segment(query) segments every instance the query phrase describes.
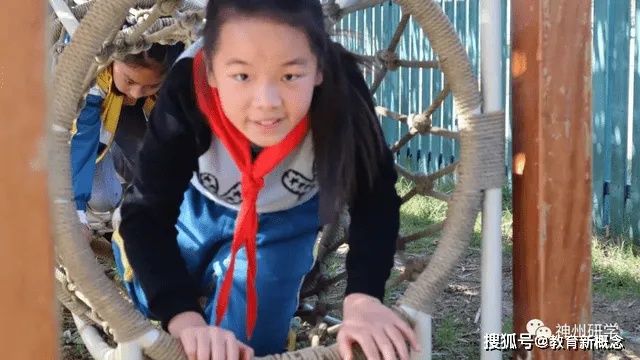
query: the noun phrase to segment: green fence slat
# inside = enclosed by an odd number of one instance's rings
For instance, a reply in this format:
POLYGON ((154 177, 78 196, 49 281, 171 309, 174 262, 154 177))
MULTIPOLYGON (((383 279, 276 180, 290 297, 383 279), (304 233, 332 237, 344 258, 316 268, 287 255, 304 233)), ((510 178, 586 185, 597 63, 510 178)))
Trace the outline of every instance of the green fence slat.
POLYGON ((594 231, 601 234, 608 225, 608 197, 605 193, 605 183, 608 179, 607 166, 609 159, 610 146, 607 122, 607 89, 608 85, 607 78, 609 63, 607 44, 609 43, 609 36, 608 19, 609 7, 606 1, 594 1, 594 8, 593 23, 592 86, 593 128, 592 132, 593 148, 592 159, 593 173, 592 214, 594 231))
MULTIPOLYGON (((431 151, 432 157, 432 167, 433 171, 437 171, 442 166, 442 137, 438 136, 429 135, 432 139, 431 151)), ((439 69, 433 71, 432 86, 432 100, 437 97, 438 93, 442 90, 443 84, 443 74, 439 69)), ((433 114, 433 126, 443 127, 443 113, 441 105, 433 114)), ((443 0, 439 0, 439 5, 443 8, 443 0)))
POLYGON ((629 198, 627 199, 626 210, 626 216, 628 227, 626 232, 629 237, 634 240, 636 244, 640 244, 640 29, 637 25, 637 21, 640 17, 640 8, 635 13, 636 20, 635 37, 634 67, 633 112, 633 126, 629 133, 632 137, 631 160, 631 175, 630 173, 631 182, 628 187, 629 198))
MULTIPOLYGON (((405 115, 409 114, 410 89, 410 76, 409 69, 405 67, 399 67, 397 70, 390 72, 397 76, 398 82, 397 104, 398 108, 398 112, 405 115)), ((409 58, 408 47, 409 33, 407 25, 403 30, 396 49, 396 53, 400 59, 405 59, 409 58)), ((409 144, 407 143, 399 149, 401 162, 400 163, 409 169, 413 168, 409 144)), ((397 135, 398 141, 402 136, 408 132, 408 128, 406 124, 398 121, 396 124, 398 130, 397 135)), ((393 3, 393 7, 396 12, 395 15, 398 24, 393 29, 394 33, 399 26, 402 13, 400 7, 393 3)))
MULTIPOLYGON (((408 114, 414 114, 422 112, 419 106, 418 100, 421 94, 420 83, 420 73, 421 69, 417 68, 408 68, 409 86, 409 93, 407 94, 408 104, 408 114)), ((418 60, 419 58, 418 54, 419 34, 421 31, 412 18, 410 18, 405 36, 407 43, 407 60, 418 60)), ((418 166, 420 153, 419 148, 421 135, 416 135, 409 141, 409 150, 411 157, 412 171, 420 171, 418 166)))
MULTIPOLYGON (((468 32, 467 15, 467 1, 463 0, 456 0, 454 3, 454 10, 455 22, 454 24, 461 42, 468 52, 468 43, 470 35, 468 32)), ((455 141, 452 141, 452 153, 453 161, 457 161, 460 155, 459 142, 455 141)), ((452 127, 452 131, 459 131, 458 124, 457 113, 453 110, 452 127)))
POLYGON ((610 229, 612 233, 619 234, 624 231, 624 224, 623 219, 625 198, 624 193, 626 182, 627 160, 626 152, 629 82, 630 2, 627 0, 616 0, 609 3, 609 20, 608 25, 610 29, 611 39, 608 43, 610 60, 609 80, 610 84, 607 94, 609 98, 606 114, 612 130, 611 137, 612 148, 610 161, 611 171, 610 196, 611 200, 610 209, 611 214, 610 229))

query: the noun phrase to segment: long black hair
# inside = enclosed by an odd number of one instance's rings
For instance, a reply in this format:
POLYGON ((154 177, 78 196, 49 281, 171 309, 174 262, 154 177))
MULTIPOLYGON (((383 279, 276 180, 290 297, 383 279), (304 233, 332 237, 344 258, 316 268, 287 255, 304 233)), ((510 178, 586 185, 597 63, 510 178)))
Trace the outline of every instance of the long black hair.
POLYGON ((225 21, 235 15, 264 17, 300 29, 306 33, 313 53, 317 58, 323 77, 322 83, 314 89, 309 116, 310 128, 312 132, 315 156, 315 171, 320 188, 320 200, 323 218, 328 221, 333 221, 344 205, 348 205, 358 190, 357 186, 372 186, 383 160, 385 143, 373 106, 373 100, 359 67, 358 58, 349 52, 342 46, 331 39, 325 28, 323 11, 319 0, 213 0, 208 2, 206 13, 206 22, 203 32, 203 48, 208 62, 215 51, 220 30, 225 21), (368 179, 356 179, 356 173, 368 174, 368 179), (356 182, 365 180, 365 184, 356 182))

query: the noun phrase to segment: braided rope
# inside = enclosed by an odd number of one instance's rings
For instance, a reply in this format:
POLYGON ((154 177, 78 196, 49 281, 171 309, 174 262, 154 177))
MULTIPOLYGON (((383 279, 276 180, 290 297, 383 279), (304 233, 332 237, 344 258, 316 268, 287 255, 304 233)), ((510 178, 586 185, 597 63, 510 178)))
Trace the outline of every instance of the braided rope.
POLYGON ((49 166, 49 188, 57 250, 71 280, 90 302, 95 311, 112 325, 115 340, 125 342, 140 337, 152 327, 134 307, 123 300, 117 301, 120 297, 112 282, 104 276, 99 267, 77 221, 71 194, 71 188, 68 135, 73 121, 78 111, 78 101, 82 96, 82 85, 86 74, 90 72, 92 65, 90 60, 95 56, 95 44, 101 43, 113 30, 119 28, 120 20, 134 2, 130 0, 97 1, 86 14, 68 48, 60 55, 54 76, 55 89, 53 107, 48 118, 48 136, 50 161, 49 166), (104 18, 103 14, 113 14, 104 18), (77 59, 85 59, 84 63, 77 59))

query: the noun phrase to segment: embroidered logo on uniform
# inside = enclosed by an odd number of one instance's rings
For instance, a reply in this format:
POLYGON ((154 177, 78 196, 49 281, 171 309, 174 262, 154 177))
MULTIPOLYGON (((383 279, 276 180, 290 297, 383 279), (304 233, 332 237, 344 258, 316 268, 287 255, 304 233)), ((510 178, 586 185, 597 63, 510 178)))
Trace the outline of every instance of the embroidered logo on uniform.
POLYGON ((200 176, 199 177, 200 183, 204 186, 206 190, 213 194, 217 194, 219 186, 219 184, 217 178, 212 174, 204 172, 203 172, 198 175, 200 176))
POLYGON ((285 171, 282 177, 282 183, 285 188, 292 193, 301 197, 308 193, 315 188, 315 182, 314 184, 315 177, 310 179, 305 176, 299 172, 291 169, 285 171))
POLYGON ((237 204, 241 203, 242 199, 241 194, 241 189, 240 182, 238 182, 230 188, 227 192, 220 196, 225 200, 225 201, 231 204, 237 204))

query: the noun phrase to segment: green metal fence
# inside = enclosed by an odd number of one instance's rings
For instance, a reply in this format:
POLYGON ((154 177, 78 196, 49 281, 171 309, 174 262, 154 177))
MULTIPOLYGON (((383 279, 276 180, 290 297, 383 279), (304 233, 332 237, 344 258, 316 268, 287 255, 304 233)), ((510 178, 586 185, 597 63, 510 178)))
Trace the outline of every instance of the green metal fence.
MULTIPOLYGON (((635 26, 636 0, 593 0, 593 221, 595 233, 610 232, 614 235, 624 235, 636 239, 640 239, 640 156, 636 153, 640 145, 640 77, 638 31, 635 26)), ((388 74, 374 95, 378 104, 400 114, 420 113, 428 107, 443 87, 444 80, 440 71, 436 69, 401 68, 388 74)), ((343 30, 339 39, 350 50, 372 56, 388 46, 402 15, 399 6, 391 2, 386 2, 373 8, 349 15, 338 26, 343 30)), ((397 152, 397 161, 413 170, 432 172, 455 161, 459 153, 456 141, 432 135, 416 137, 397 152)), ((479 52, 479 0, 439 0, 441 6, 456 28, 462 42, 466 48, 478 75, 480 61, 479 52)), ((509 69, 510 65, 510 1, 504 0, 500 15, 504 25, 504 50, 501 74, 494 74, 502 80, 506 114, 506 150, 505 169, 509 185, 511 178, 511 118, 509 69)), ((401 60, 435 60, 435 56, 420 28, 410 19, 396 50, 401 60)), ((433 125, 449 130, 456 130, 456 116, 450 95, 433 116, 433 125)), ((406 125, 385 117, 380 117, 387 141, 391 144, 407 131, 406 125)), ((373 74, 366 72, 366 77, 371 83, 373 74)))

